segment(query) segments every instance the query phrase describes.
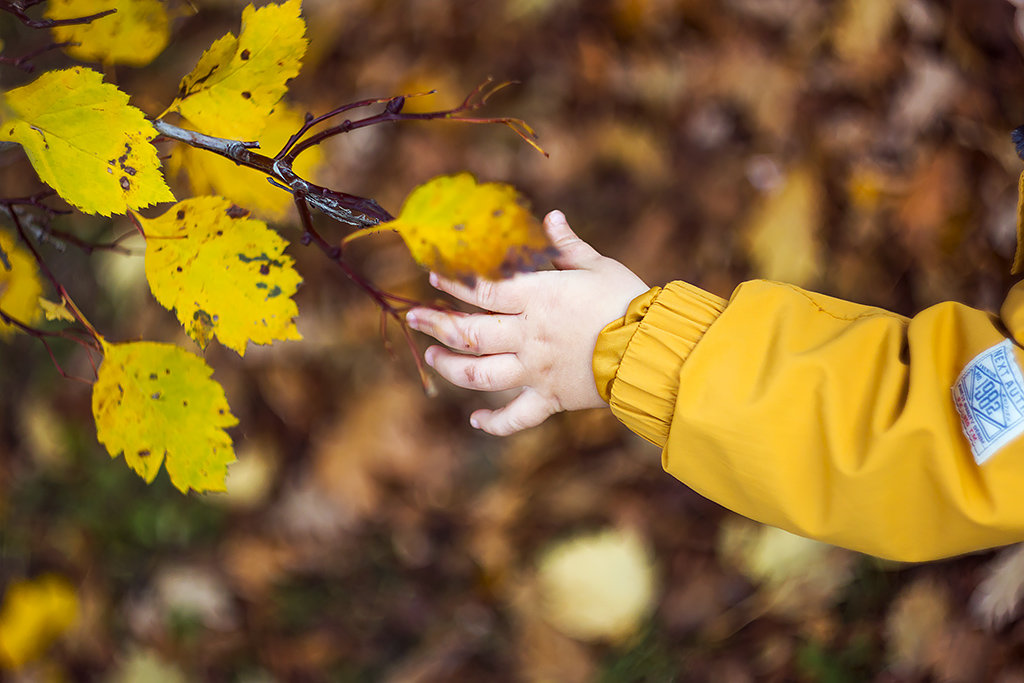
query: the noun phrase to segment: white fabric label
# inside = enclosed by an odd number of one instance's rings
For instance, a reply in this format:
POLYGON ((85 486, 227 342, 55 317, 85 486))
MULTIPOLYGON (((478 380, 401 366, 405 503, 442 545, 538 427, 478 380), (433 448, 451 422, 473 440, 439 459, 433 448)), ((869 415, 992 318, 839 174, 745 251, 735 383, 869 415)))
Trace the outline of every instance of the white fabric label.
POLYGON ((1014 356, 1013 347, 1011 340, 1005 340, 977 355, 963 370, 952 389, 954 402, 961 419, 963 431, 969 441, 977 464, 982 464, 1006 444, 1024 432, 1024 379, 1014 356))

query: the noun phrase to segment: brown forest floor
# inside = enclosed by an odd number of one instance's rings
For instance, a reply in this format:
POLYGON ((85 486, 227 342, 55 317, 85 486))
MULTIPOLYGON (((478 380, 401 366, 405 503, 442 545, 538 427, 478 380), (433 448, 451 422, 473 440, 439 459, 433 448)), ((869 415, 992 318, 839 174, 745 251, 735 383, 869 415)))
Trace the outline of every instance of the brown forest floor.
MULTIPOLYGON (((40 345, 19 337, 0 352, 0 584, 51 570, 69 577, 83 602, 80 624, 24 679, 57 672, 66 680, 106 680, 141 652, 166 665, 165 680, 308 681, 1024 681, 1024 623, 1013 620, 1021 579, 989 553, 918 566, 895 566, 836 550, 805 572, 846 577, 822 595, 809 590, 782 610, 766 607, 765 593, 718 549, 721 526, 735 517, 662 473, 657 450, 628 433, 605 411, 563 415, 515 438, 493 439, 468 428, 468 411, 495 399, 447 387, 428 400, 397 334, 395 360, 381 344, 376 309, 317 253, 291 246, 305 281, 297 296, 303 341, 237 355, 216 346, 206 353, 241 424, 232 432, 248 478, 231 497, 181 497, 162 475, 149 487, 96 444, 87 387, 59 379, 40 345), (618 645, 569 639, 540 618, 530 590, 538 554, 556 540, 607 526, 634 529, 652 547, 659 585, 652 614, 634 638, 618 645), (994 626, 973 608, 983 592, 1008 611, 994 626), (1003 579, 996 597, 978 586, 993 573, 1003 579)), ((373 197, 394 213, 412 187, 436 175, 463 170, 518 186, 540 214, 562 208, 580 235, 654 284, 681 277, 724 296, 740 281, 763 275, 908 314, 947 298, 994 310, 1006 289, 1015 242, 1017 160, 1008 132, 1024 121, 1024 47, 1007 0, 505 0, 492 2, 305 0, 312 48, 290 97, 315 113, 361 98, 437 88, 432 104, 451 105, 488 76, 521 82, 496 97, 487 112, 521 116, 536 128, 550 159, 536 153, 505 128, 436 123, 375 128, 330 143, 322 181, 339 190, 373 197), (770 201, 796 175, 810 180, 800 202, 770 201)), ((82 300, 121 338, 183 340, 172 317, 152 301, 134 266, 69 254, 60 264, 82 300)), ((195 17, 179 20, 174 44, 150 68, 110 73, 153 114, 212 38, 236 28, 241 2, 210 0, 195 17)), ((361 247, 363 271, 388 288, 430 297, 425 279, 394 239, 380 237, 361 247)), ((32 187, 9 166, 0 168, 5 188, 32 187)), ((5 18, 0 38, 23 30, 5 18)))

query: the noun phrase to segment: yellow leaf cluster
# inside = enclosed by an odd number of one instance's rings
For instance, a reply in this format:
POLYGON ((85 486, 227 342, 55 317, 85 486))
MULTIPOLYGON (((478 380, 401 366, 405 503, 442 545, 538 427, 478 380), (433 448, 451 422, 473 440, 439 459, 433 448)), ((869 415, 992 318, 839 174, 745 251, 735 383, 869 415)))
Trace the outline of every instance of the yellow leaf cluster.
POLYGON ((78 615, 78 598, 73 588, 64 578, 54 575, 42 575, 35 579, 12 582, 6 592, 0 615, 0 668, 19 669, 27 664, 40 658, 48 647, 73 625, 78 615))
POLYGON ((241 29, 238 37, 228 33, 213 43, 201 57, 197 65, 181 82, 178 96, 169 107, 169 111, 176 111, 195 125, 201 132, 211 135, 236 138, 239 130, 260 130, 265 120, 286 91, 286 82, 298 74, 307 45, 300 0, 290 0, 280 5, 271 4, 256 10, 251 4, 243 10, 241 29))
POLYGON ((551 246, 541 226, 513 186, 496 183, 478 183, 470 174, 438 177, 416 188, 407 198, 397 219, 382 226, 399 232, 416 261, 427 268, 448 277, 468 282, 479 276, 488 279, 508 277, 516 272, 532 270, 551 254, 551 246))
POLYGON ((225 429, 238 423, 230 412, 222 386, 211 378, 212 370, 202 359, 175 345, 152 342, 136 342, 121 344, 104 344, 104 359, 93 388, 92 405, 98 439, 114 459, 123 453, 127 464, 147 482, 152 482, 163 462, 174 486, 183 492, 224 491, 227 467, 235 458, 231 440, 225 429))
POLYGON ((139 67, 149 64, 168 44, 171 23, 164 3, 159 0, 49 0, 45 17, 57 20, 86 16, 113 9, 117 12, 83 24, 52 27, 55 42, 72 44, 64 49, 71 56, 82 61, 97 61, 107 64, 123 64, 139 67))
MULTIPOLYGON (((41 311, 39 301, 42 287, 36 262, 29 252, 17 245, 13 236, 5 231, 0 230, 0 310, 22 323, 32 325, 38 318, 41 311)), ((8 338, 17 328, 0 321, 0 338, 8 338)))
MULTIPOLYGON (((269 186, 264 175, 221 156, 180 143, 175 149, 168 164, 168 173, 184 173, 194 195, 220 195, 249 210, 255 215, 270 221, 283 221, 294 204, 291 193, 269 186)), ((258 140, 264 153, 272 154, 282 147, 291 135, 303 125, 302 115, 281 101, 262 123, 262 128, 251 130, 239 129, 232 134, 233 139, 258 140)), ((323 153, 318 145, 306 151, 297 158, 292 168, 302 178, 315 182, 317 173, 323 162, 323 153)), ((187 128, 197 128, 191 121, 185 121, 182 125, 187 128)))
POLYGON ((46 72, 28 85, 6 92, 0 102, 0 141, 14 141, 22 146, 41 180, 51 186, 66 201, 86 213, 106 215, 121 213, 174 199, 160 172, 156 149, 149 142, 157 133, 141 111, 128 104, 128 96, 113 85, 102 82, 102 74, 82 67, 46 72))
POLYGON ((214 335, 225 345, 244 356, 247 343, 269 344, 277 340, 302 338, 294 324, 298 308, 291 298, 301 281, 291 258, 283 253, 287 243, 277 233, 221 197, 198 197, 180 202, 156 219, 140 219, 147 237, 146 275, 155 298, 165 307, 173 310, 190 336, 203 348, 214 335))

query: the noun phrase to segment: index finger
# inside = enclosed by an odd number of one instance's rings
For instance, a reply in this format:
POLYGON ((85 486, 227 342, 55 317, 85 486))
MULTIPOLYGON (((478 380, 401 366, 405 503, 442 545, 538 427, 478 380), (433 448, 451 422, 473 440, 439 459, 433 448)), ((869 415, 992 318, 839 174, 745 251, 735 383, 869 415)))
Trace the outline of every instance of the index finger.
POLYGON ((488 311, 507 314, 517 314, 523 312, 525 305, 524 284, 520 278, 514 277, 506 280, 494 281, 477 278, 471 286, 456 280, 446 278, 432 271, 429 278, 432 286, 460 300, 488 311))

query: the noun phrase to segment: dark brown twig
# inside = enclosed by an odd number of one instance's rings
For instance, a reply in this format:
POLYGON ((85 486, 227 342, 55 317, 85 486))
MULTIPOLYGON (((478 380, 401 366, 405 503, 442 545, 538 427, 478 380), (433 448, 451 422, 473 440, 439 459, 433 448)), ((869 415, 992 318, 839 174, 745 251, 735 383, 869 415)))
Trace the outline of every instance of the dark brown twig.
POLYGON ((57 372, 64 378, 82 382, 88 384, 93 384, 89 380, 67 373, 59 363, 49 342, 48 338, 55 338, 64 339, 80 345, 85 349, 91 365, 95 373, 97 368, 91 354, 96 349, 90 344, 84 340, 72 335, 76 330, 47 331, 32 327, 17 319, 0 309, 0 321, 17 328, 27 335, 36 339, 43 344, 57 372))
POLYGON ((18 3, 7 0, 0 0, 0 11, 5 11, 13 15, 28 27, 41 29, 62 26, 87 24, 116 12, 116 9, 111 9, 85 16, 66 19, 45 19, 39 20, 30 18, 23 10, 27 8, 39 4, 40 0, 18 3))
POLYGON ((546 156, 546 152, 536 143, 536 133, 521 119, 510 117, 478 118, 464 115, 482 108, 492 96, 513 82, 504 82, 493 85, 493 79, 489 78, 467 95, 461 104, 451 109, 432 112, 408 113, 402 111, 406 98, 420 95, 405 95, 388 98, 368 100, 341 108, 317 118, 320 122, 350 109, 386 102, 385 109, 379 113, 357 120, 346 120, 338 125, 319 132, 300 142, 289 142, 280 158, 291 161, 304 151, 323 142, 331 137, 385 122, 446 119, 475 124, 501 124, 509 126, 530 145, 546 156))
POLYGON ((403 314, 411 308, 422 304, 415 300, 392 294, 380 289, 356 272, 344 258, 340 247, 331 244, 315 228, 309 208, 301 193, 296 193, 294 199, 304 231, 302 241, 306 245, 315 244, 328 258, 340 267, 346 276, 372 298, 381 310, 381 334, 386 346, 390 350, 390 345, 386 332, 386 322, 389 317, 397 322, 403 333, 413 357, 425 391, 430 396, 436 391, 413 338, 405 322, 403 314))
POLYGON ((511 83, 493 84, 493 79, 489 79, 476 88, 456 108, 424 113, 407 113, 402 111, 406 99, 423 93, 384 98, 372 98, 344 105, 320 116, 307 115, 301 128, 272 159, 255 152, 256 143, 218 138, 178 127, 159 118, 153 124, 165 138, 177 140, 198 148, 208 150, 230 159, 236 163, 264 173, 273 184, 304 198, 305 203, 336 220, 361 229, 393 220, 393 216, 372 199, 360 197, 317 185, 297 175, 291 166, 298 155, 334 136, 362 128, 387 122, 425 120, 453 120, 466 123, 498 123, 508 125, 533 147, 544 153, 535 141, 536 135, 523 120, 509 117, 481 118, 466 116, 484 105, 492 96, 511 83), (374 105, 385 104, 383 111, 354 121, 347 119, 341 123, 302 139, 314 126, 348 111, 374 105))
POLYGON ((87 330, 92 338, 93 345, 96 350, 102 350, 101 337, 81 312, 70 296, 65 287, 61 284, 47 264, 29 237, 17 211, 12 207, 6 207, 9 215, 10 215, 21 240, 31 252, 41 271, 50 282, 61 299, 78 323, 87 330))
POLYGON ((56 43, 52 43, 37 49, 20 57, 14 58, 0 55, 0 63, 7 64, 31 74, 36 66, 30 63, 33 59, 46 52, 79 44, 71 41, 56 43))
MULTIPOLYGON (((38 232, 37 237, 44 241, 50 241, 61 250, 65 244, 74 245, 87 254, 91 254, 96 251, 110 251, 129 255, 132 252, 119 244, 133 233, 128 233, 120 236, 109 242, 94 242, 88 241, 66 232, 55 229, 48 225, 33 225, 32 229, 38 232)), ((70 210, 52 208, 43 201, 57 193, 52 190, 46 190, 30 196, 0 199, 0 206, 6 208, 9 213, 19 206, 30 207, 44 212, 47 217, 71 214, 70 210)))

